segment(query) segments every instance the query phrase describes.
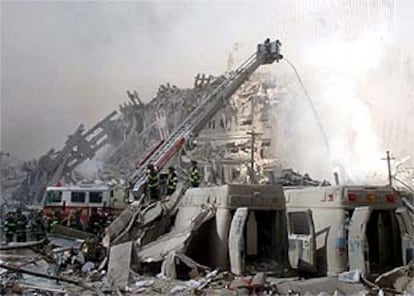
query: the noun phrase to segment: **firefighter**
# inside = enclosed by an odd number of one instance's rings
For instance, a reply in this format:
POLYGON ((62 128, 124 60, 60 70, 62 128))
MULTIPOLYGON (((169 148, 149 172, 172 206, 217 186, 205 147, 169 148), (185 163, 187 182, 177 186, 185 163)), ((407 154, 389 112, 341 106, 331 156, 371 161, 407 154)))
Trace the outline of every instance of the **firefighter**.
POLYGON ((8 211, 7 216, 3 224, 4 227, 4 231, 6 239, 6 243, 12 242, 14 239, 14 235, 16 231, 16 225, 15 216, 13 212, 9 212, 8 211))
POLYGON ((109 211, 111 210, 106 209, 103 213, 102 219, 103 221, 103 228, 107 228, 113 221, 114 219, 113 214, 109 211))
POLYGON ((102 222, 103 224, 103 220, 101 216, 98 212, 96 208, 92 208, 91 213, 88 220, 87 231, 96 235, 99 235, 103 227, 102 222))
POLYGON ((170 195, 174 193, 176 189, 178 181, 178 178, 175 172, 175 168, 172 166, 171 165, 168 169, 169 171, 167 185, 167 195, 170 195))
POLYGON ((198 167, 198 165, 197 161, 192 160, 191 163, 192 165, 189 177, 188 179, 191 185, 191 187, 199 187, 201 179, 198 167))
POLYGON ((74 212, 71 212, 67 221, 67 225, 68 227, 82 231, 83 230, 83 226, 81 220, 81 209, 80 211, 79 209, 74 212))
POLYGON ((155 201, 158 199, 159 183, 159 178, 158 173, 153 164, 149 164, 148 166, 147 177, 147 192, 149 200, 150 201, 155 201))
POLYGON ((26 236, 27 220, 26 216, 22 213, 21 209, 18 209, 16 212, 16 241, 19 242, 26 242, 26 236))
POLYGON ((106 254, 106 250, 103 246, 100 240, 97 236, 93 236, 86 239, 82 244, 80 248, 80 252, 83 254, 85 261, 97 262, 101 262, 105 256, 106 254))
POLYGON ((53 215, 50 221, 49 226, 49 231, 50 231, 52 227, 56 225, 60 225, 61 224, 60 213, 58 210, 55 210, 53 213, 53 215))
POLYGON ((38 211, 31 221, 31 224, 32 234, 35 240, 42 240, 45 236, 46 234, 45 219, 42 209, 41 211, 38 211))

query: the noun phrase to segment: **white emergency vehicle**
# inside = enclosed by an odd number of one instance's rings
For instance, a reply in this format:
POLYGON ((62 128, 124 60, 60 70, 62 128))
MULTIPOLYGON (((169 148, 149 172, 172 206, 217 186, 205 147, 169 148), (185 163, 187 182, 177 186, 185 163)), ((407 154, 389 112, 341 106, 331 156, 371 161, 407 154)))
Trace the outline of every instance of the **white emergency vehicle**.
POLYGON ((363 273, 375 275, 406 263, 413 259, 413 230, 411 218, 402 205, 401 199, 397 192, 391 187, 349 186, 325 186, 327 187, 285 188, 285 192, 289 229, 289 258, 291 265, 299 270, 315 273, 319 275, 335 275, 347 270, 358 270, 363 273))

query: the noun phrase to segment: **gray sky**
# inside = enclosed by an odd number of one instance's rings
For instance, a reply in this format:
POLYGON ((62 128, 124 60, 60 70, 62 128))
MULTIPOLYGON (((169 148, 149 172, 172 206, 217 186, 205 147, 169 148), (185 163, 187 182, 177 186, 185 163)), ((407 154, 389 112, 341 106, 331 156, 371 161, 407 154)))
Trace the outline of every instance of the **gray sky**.
MULTIPOLYGON (((61 148, 67 135, 75 130, 80 123, 86 123, 88 127, 117 107, 119 103, 126 101, 125 89, 136 89, 146 102, 155 95, 158 85, 168 82, 184 87, 189 87, 198 72, 220 74, 225 70, 229 53, 236 42, 241 44, 240 55, 246 56, 253 51, 257 43, 269 36, 276 36, 282 39, 284 52, 299 52, 307 48, 298 46, 301 42, 290 42, 287 28, 289 24, 286 13, 295 1, 282 0, 264 1, 165 1, 96 2, 90 1, 1 1, 1 148, 23 159, 43 155, 50 147, 61 148)), ((411 53, 414 36, 412 32, 414 14, 412 1, 397 1, 397 34, 402 41, 401 46, 411 53)), ((296 26, 292 30, 307 30, 296 26)), ((299 32, 293 32, 297 38, 299 32)))

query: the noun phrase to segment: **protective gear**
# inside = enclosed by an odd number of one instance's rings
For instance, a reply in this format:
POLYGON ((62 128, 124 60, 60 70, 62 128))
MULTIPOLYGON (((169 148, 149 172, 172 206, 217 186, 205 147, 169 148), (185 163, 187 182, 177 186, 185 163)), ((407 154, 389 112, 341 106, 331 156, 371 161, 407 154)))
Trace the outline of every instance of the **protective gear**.
POLYGON ((43 239, 46 235, 46 231, 45 222, 43 214, 43 211, 39 211, 36 215, 32 220, 31 222, 32 236, 33 236, 35 240, 39 240, 43 239))
POLYGON ((56 210, 56 212, 55 210, 49 224, 49 231, 50 231, 52 227, 56 225, 60 225, 61 224, 60 213, 60 212, 56 210))
POLYGON ((16 241, 19 242, 26 242, 26 234, 27 220, 26 216, 21 213, 21 209, 20 212, 18 209, 16 217, 16 241))
POLYGON ((149 166, 152 164, 148 165, 149 169, 149 171, 147 174, 147 183, 148 193, 150 201, 154 201, 158 199, 159 179, 159 178, 158 174, 153 165, 152 165, 151 169, 149 166))
POLYGON ((83 231, 83 227, 82 223, 80 219, 80 215, 79 211, 76 212, 71 214, 68 219, 67 224, 70 228, 76 229, 78 230, 83 231))
POLYGON ((105 212, 103 215, 102 219, 103 221, 103 228, 107 228, 113 221, 113 215, 111 213, 105 212))
POLYGON ((197 166, 197 162, 195 161, 191 161, 193 166, 192 167, 190 172, 189 181, 192 187, 199 187, 201 180, 200 174, 197 166))
POLYGON ((96 208, 92 208, 92 211, 89 217, 87 228, 87 231, 94 234, 99 235, 101 231, 103 228, 103 220, 100 214, 98 213, 96 208))
POLYGON ((12 242, 14 239, 14 235, 16 232, 16 222, 13 213, 9 212, 4 222, 3 223, 6 240, 7 243, 12 242))
POLYGON ((178 178, 173 167, 169 167, 169 171, 167 185, 167 195, 170 195, 174 193, 176 189, 178 182, 178 178))
POLYGON ((80 250, 83 255, 85 259, 85 261, 97 262, 101 262, 106 255, 106 250, 103 246, 100 240, 97 236, 92 237, 88 238, 81 244, 80 250))

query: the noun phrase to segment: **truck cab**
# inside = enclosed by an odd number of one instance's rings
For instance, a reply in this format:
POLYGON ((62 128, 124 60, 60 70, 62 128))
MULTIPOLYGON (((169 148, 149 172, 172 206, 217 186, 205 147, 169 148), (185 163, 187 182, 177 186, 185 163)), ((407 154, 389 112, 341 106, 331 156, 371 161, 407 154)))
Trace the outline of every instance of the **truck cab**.
POLYGON ((289 251, 289 259, 292 266, 300 271, 321 276, 326 275, 336 275, 344 271, 358 269, 361 273, 369 275, 376 275, 407 263, 413 259, 413 230, 409 215, 403 207, 400 196, 391 186, 328 186, 324 187, 284 187, 288 215, 289 251))

